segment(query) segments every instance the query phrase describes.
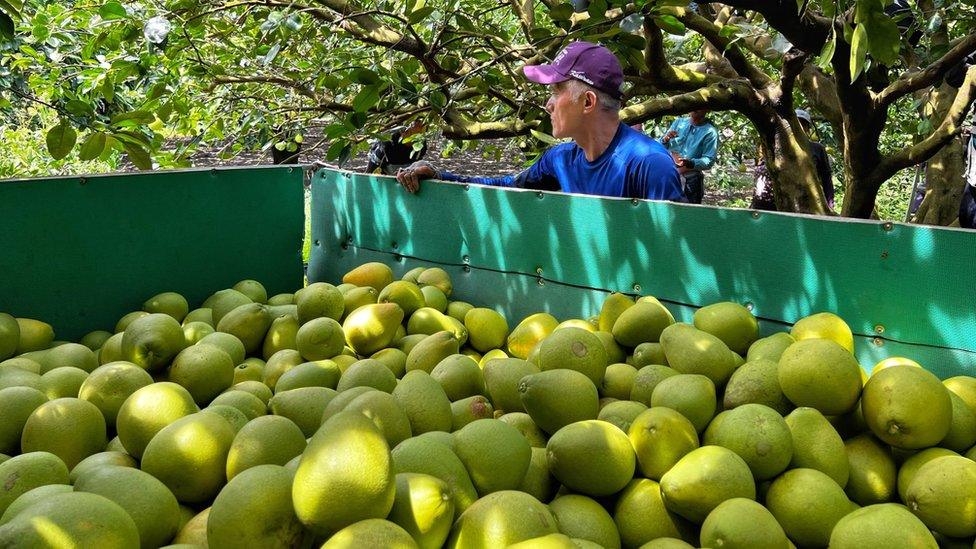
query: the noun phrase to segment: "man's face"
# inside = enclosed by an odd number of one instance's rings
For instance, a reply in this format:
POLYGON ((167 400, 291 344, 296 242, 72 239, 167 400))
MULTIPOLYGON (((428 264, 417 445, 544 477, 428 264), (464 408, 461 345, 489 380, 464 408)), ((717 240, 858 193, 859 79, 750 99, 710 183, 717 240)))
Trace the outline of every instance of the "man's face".
POLYGON ((699 124, 705 120, 709 110, 703 109, 692 111, 691 116, 692 120, 695 124, 699 124))
POLYGON ((546 110, 550 114, 554 137, 559 138, 571 137, 576 134, 577 130, 581 124, 583 112, 584 94, 574 100, 572 90, 566 81, 550 85, 551 96, 546 104, 546 110))

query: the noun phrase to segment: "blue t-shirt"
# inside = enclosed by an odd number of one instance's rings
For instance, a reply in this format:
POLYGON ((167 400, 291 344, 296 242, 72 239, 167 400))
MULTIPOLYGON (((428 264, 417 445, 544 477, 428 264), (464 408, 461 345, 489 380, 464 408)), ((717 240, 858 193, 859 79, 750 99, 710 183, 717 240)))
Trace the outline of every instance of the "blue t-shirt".
POLYGON ((444 172, 439 175, 442 180, 499 186, 546 190, 556 190, 569 193, 616 197, 680 201, 684 200, 679 176, 670 153, 657 141, 621 123, 610 145, 598 158, 591 162, 586 159, 583 149, 573 142, 559 144, 550 148, 531 166, 519 174, 500 177, 470 177, 444 172))

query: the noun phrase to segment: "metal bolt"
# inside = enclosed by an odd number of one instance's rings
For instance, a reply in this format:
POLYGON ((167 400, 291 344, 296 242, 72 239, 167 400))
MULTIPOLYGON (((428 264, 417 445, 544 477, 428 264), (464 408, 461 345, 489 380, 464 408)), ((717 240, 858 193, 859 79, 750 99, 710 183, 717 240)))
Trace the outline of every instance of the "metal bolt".
POLYGON ((394 254, 394 260, 397 262, 402 262, 404 258, 403 257, 402 255, 398 254, 394 254))
POLYGON ((466 262, 466 264, 470 262, 470 256, 468 255, 464 255, 462 259, 465 264, 466 262))
POLYGON ((639 204, 639 200, 635 198, 631 200, 632 205, 636 206, 639 204))
POLYGON ((885 250, 880 254, 881 259, 887 259, 889 254, 887 250, 885 250))
POLYGON ((750 312, 754 310, 755 307, 753 302, 749 301, 750 302, 746 302, 744 306, 750 311, 750 312))
POLYGON ((633 291, 636 293, 640 293, 642 289, 640 284, 636 283, 633 286, 633 291))
POLYGON ((316 239, 315 241, 314 239, 314 244, 316 247, 320 246, 320 240, 316 239))
POLYGON ((465 191, 469 191, 470 190, 470 186, 469 184, 465 184, 464 183, 463 188, 465 191))
POLYGON ((758 219, 760 218, 760 214, 758 211, 754 211, 751 215, 753 219, 758 219))
POLYGON ((291 173, 293 172, 293 168, 288 168, 287 171, 287 173, 291 173))
POLYGON ((543 274, 543 268, 541 267, 537 267, 535 270, 536 274, 540 276, 544 275, 543 274))
POLYGON ((536 193, 537 198, 542 199, 544 198, 544 193, 540 191, 536 193))
POLYGON ((217 170, 216 168, 212 168, 210 171, 210 172, 212 175, 216 175, 217 174, 217 170))
POLYGON ((544 286, 545 285, 545 281, 543 278, 539 278, 536 283, 540 286, 544 286))
POLYGON ((88 181, 87 178, 83 177, 79 179, 79 184, 82 186, 86 185, 88 181))
POLYGON ((882 224, 882 229, 887 232, 887 231, 891 231, 893 228, 893 223, 891 222, 886 222, 882 224))
POLYGON ((471 269, 469 265, 464 265, 463 268, 462 268, 465 273, 469 273, 471 269))
POLYGON ((885 328, 883 325, 879 324, 874 327, 874 331, 878 334, 880 335, 884 333, 885 332, 885 328))
POLYGON ((876 337, 872 341, 875 346, 882 347, 884 344, 884 340, 880 338, 876 337))
POLYGON ((397 248, 398 250, 398 243, 394 241, 391 245, 392 249, 396 250, 397 248))

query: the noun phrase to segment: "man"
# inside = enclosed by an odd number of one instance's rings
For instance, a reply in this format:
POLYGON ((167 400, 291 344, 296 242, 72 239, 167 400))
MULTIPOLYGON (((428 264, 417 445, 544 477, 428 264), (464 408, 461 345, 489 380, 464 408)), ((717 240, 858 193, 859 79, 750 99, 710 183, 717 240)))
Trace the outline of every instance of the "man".
POLYGON ((819 180, 829 208, 833 209, 835 205, 833 180, 828 156, 824 146, 819 142, 813 139, 811 133, 811 129, 813 125, 810 113, 802 109, 796 109, 796 115, 801 124, 801 126, 808 137, 810 145, 810 152, 813 159, 817 175, 819 180))
POLYGON ((671 152, 683 182, 683 191, 690 203, 701 204, 704 192, 704 181, 703 170, 708 170, 715 162, 719 140, 718 133, 715 127, 707 118, 708 110, 701 109, 690 112, 690 117, 676 119, 671 125, 661 141, 671 152))
POLYGON ((501 177, 468 177, 436 170, 429 162, 418 162, 396 173, 398 181, 410 192, 417 192, 421 180, 428 178, 509 187, 540 189, 601 196, 683 201, 678 175, 670 155, 660 143, 620 122, 619 113, 621 106, 623 74, 619 61, 608 49, 600 45, 579 41, 570 44, 558 54, 552 64, 525 66, 523 70, 530 81, 551 86, 552 94, 546 105, 552 121, 553 135, 558 138, 571 138, 573 142, 559 144, 548 148, 532 166, 518 174, 501 177))
POLYGON ((417 120, 409 127, 400 126, 391 130, 391 139, 387 141, 376 140, 371 144, 368 154, 368 161, 366 172, 371 174, 377 171, 385 175, 394 175, 400 168, 422 159, 427 151, 427 143, 423 140, 420 150, 415 150, 411 142, 404 143, 404 140, 424 130, 421 120, 417 120))
POLYGON ((966 183, 964 187, 959 220, 961 228, 976 229, 976 134, 969 133, 966 148, 966 154, 967 166, 965 174, 966 183))

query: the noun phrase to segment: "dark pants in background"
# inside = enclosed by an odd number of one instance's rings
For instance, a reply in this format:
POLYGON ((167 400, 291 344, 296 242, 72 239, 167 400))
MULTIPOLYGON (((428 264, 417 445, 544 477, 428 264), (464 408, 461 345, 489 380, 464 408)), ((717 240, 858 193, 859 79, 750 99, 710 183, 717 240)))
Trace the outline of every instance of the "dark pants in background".
POLYGON ((681 176, 682 180, 683 191, 689 203, 701 204, 703 199, 703 173, 700 171, 689 171, 681 176))
POLYGON ((976 187, 970 185, 966 185, 963 195, 960 212, 959 220, 961 228, 976 229, 976 187))

